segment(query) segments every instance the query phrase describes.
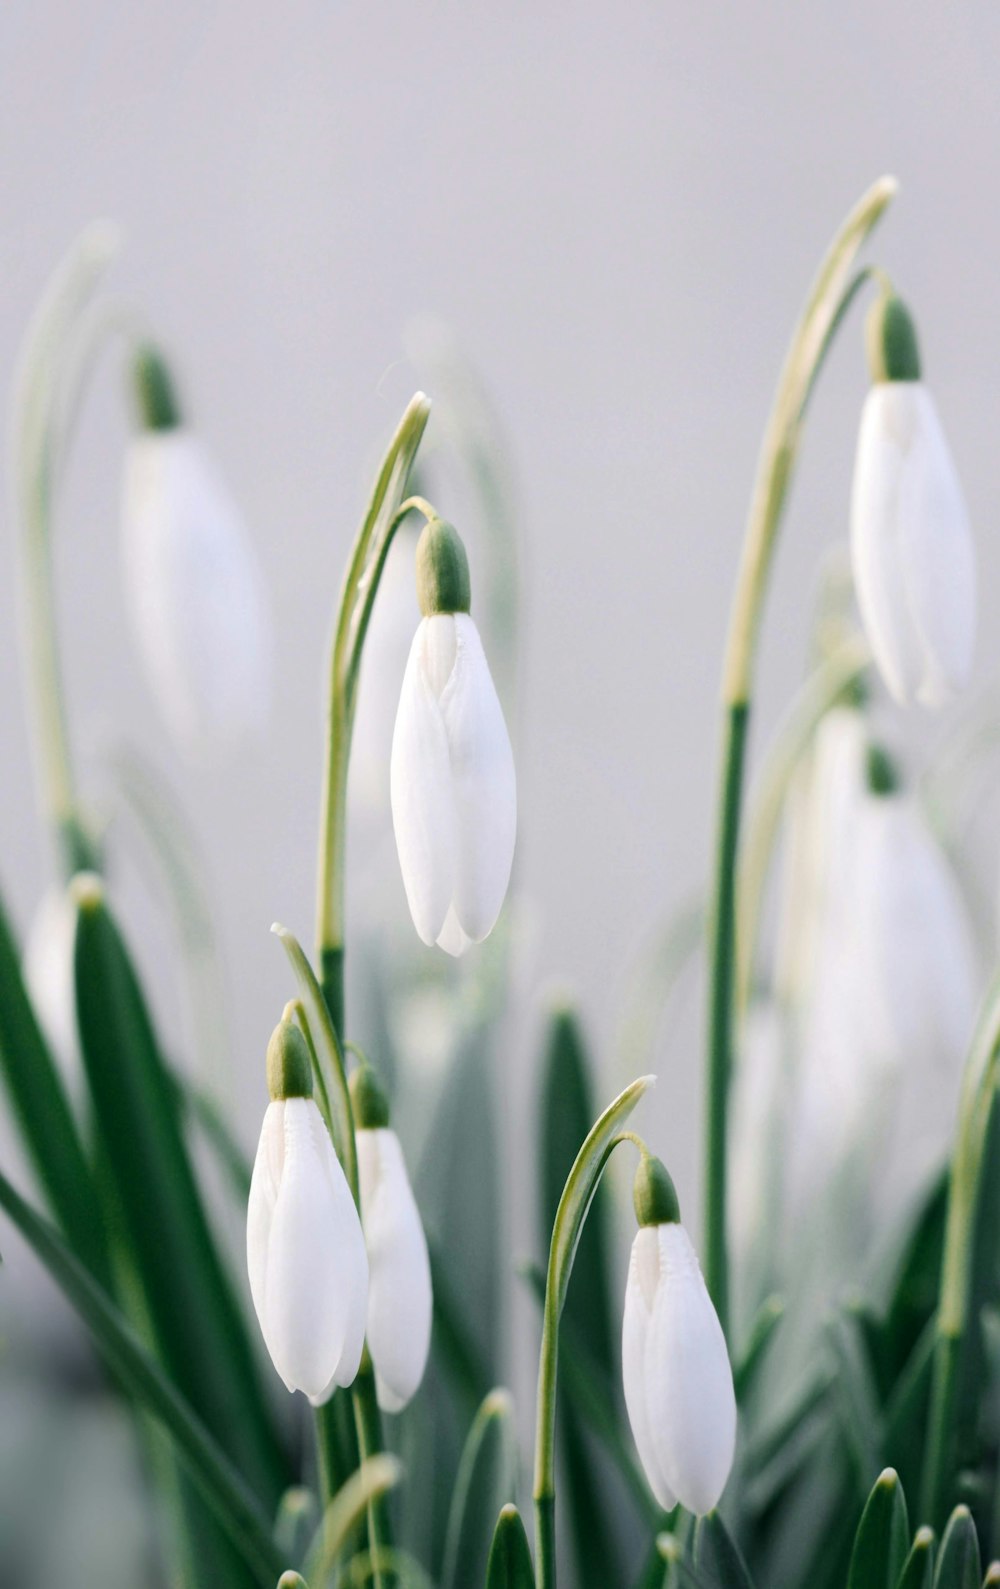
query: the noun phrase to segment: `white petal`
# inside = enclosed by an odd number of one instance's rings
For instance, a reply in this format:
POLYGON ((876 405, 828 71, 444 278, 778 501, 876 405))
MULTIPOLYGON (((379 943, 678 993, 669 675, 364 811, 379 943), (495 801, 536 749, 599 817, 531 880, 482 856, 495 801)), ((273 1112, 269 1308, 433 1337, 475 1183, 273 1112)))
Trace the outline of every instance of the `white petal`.
POLYGON ((398 1137, 391 1129, 359 1130, 357 1138, 363 1226, 370 1267, 367 1337, 375 1372, 379 1403, 383 1410, 397 1412, 411 1399, 422 1379, 430 1346, 432 1307, 430 1268, 425 1235, 410 1185, 398 1137))
POLYGON ((363 1319, 366 1302, 366 1267, 357 1213, 322 1117, 312 1099, 295 1098, 271 1103, 266 1113, 252 1179, 248 1215, 247 1248, 252 1295, 264 1338, 275 1367, 290 1390, 301 1389, 315 1399, 322 1395, 353 1353, 359 1311, 363 1319))
POLYGON ((656 1231, 651 1227, 643 1227, 638 1231, 632 1246, 624 1307, 622 1342, 623 1384, 627 1411, 637 1450, 654 1496, 666 1512, 676 1506, 676 1500, 667 1483, 654 1444, 649 1420, 650 1412, 646 1381, 646 1346, 659 1272, 659 1264, 656 1231))
POLYGON ((23 969, 27 989, 40 1024, 53 1053, 67 1074, 79 1074, 81 1061, 76 1012, 74 960, 76 913, 68 894, 63 888, 52 887, 44 894, 30 928, 25 948, 23 969))
POLYGON ((974 546, 960 484, 930 393, 920 385, 914 391, 914 435, 902 477, 899 500, 902 574, 913 625, 922 643, 926 668, 918 696, 923 705, 941 706, 965 686, 971 673, 976 619, 976 579, 974 546))
POLYGON ((921 383, 877 383, 868 393, 862 414, 852 497, 851 530, 852 556, 860 611, 878 664, 892 695, 902 703, 940 704, 964 684, 971 666, 975 621, 975 581, 974 550, 961 491, 931 396, 921 383))
POLYGON ((415 927, 424 943, 433 944, 442 930, 451 904, 455 880, 455 815, 448 744, 443 717, 425 665, 425 655, 429 650, 432 669, 439 651, 429 625, 444 622, 453 626, 454 619, 422 620, 416 631, 405 671, 393 738, 390 774, 393 823, 406 896, 415 927))
POLYGON ((436 941, 437 945, 450 955, 457 958, 464 954, 472 942, 463 929, 458 918, 453 904, 449 909, 444 925, 436 941))
POLYGON ((694 1250, 684 1228, 677 1223, 656 1227, 660 1265, 660 1278, 646 1344, 646 1376, 649 1418, 655 1448, 670 1489, 687 1509, 701 1516, 716 1507, 729 1476, 735 1448, 736 1410, 732 1374, 722 1330, 705 1286, 694 1250))
POLYGON ((263 725, 270 699, 271 637, 265 589, 243 521, 220 475, 195 436, 181 429, 143 433, 133 440, 127 453, 123 497, 123 567, 126 597, 137 646, 170 729, 181 742, 199 749, 233 741, 263 725))
POLYGON ((510 876, 516 833, 516 782, 513 755, 503 715, 475 623, 468 615, 460 614, 454 618, 457 649, 453 671, 441 693, 440 702, 449 745, 457 827, 457 864, 454 897, 456 916, 467 937, 478 943, 491 931, 502 906, 510 876))

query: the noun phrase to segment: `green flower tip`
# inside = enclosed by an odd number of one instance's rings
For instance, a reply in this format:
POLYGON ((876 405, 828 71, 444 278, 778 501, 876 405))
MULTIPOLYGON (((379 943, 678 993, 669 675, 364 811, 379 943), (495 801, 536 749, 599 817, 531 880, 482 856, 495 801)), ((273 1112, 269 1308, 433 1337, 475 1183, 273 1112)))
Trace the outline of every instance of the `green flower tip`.
POLYGON ((866 773, 868 786, 871 793, 877 796, 889 796, 898 792, 901 786, 901 777, 896 763, 883 746, 873 743, 868 747, 866 773))
POLYGON ((147 430, 156 431, 175 429, 182 423, 175 385, 163 355, 154 345, 144 344, 135 352, 132 368, 132 376, 137 407, 141 425, 147 430))
POLYGON ((680 1213, 678 1197, 672 1180, 661 1160, 650 1154, 643 1154, 636 1171, 633 1188, 633 1199, 636 1218, 640 1226, 656 1226, 668 1223, 680 1223, 680 1213))
POLYGON ((268 1090, 272 1101, 294 1098, 311 1098, 313 1091, 313 1083, 311 1059, 303 1034, 291 1020, 283 1019, 274 1029, 268 1044, 266 1060, 268 1090))
POLYGON ((913 381, 921 380, 921 365, 917 335, 913 319, 903 302, 891 292, 884 292, 871 307, 866 322, 866 343, 869 366, 873 383, 913 381))
POLYGON ((72 880, 69 888, 70 898, 77 911, 83 913, 91 913, 103 908, 105 901, 104 885, 100 877, 94 872, 84 871, 77 874, 72 880))
POLYGON ((384 1129, 389 1126, 390 1113, 388 1101, 374 1068, 365 1061, 357 1067, 350 1078, 349 1087, 356 1128, 366 1130, 384 1129))
POLYGON ((432 518, 425 526, 418 541, 416 551, 416 582, 419 605, 424 618, 440 614, 469 613, 471 604, 471 587, 468 560, 462 540, 453 526, 444 520, 432 518))

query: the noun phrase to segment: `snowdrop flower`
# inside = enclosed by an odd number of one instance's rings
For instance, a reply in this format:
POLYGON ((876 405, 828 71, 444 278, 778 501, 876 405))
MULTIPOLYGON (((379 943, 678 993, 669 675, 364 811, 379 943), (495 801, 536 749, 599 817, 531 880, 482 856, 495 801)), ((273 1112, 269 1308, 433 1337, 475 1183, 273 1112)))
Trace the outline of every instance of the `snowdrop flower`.
POLYGON ((975 628, 976 580, 974 548, 962 493, 931 394, 921 380, 920 363, 913 321, 899 299, 887 294, 875 305, 869 325, 869 351, 874 382, 863 407, 854 478, 851 511, 852 558, 859 606, 871 647, 891 695, 902 704, 942 705, 965 685, 971 669, 975 628))
POLYGON ((349 1386, 357 1375, 363 1350, 368 1291, 368 1266, 359 1216, 325 1123, 313 1099, 310 1057, 302 1034, 291 1021, 283 1020, 273 1033, 266 1056, 271 1101, 266 1112, 253 1171, 248 1207, 247 1254, 251 1293, 267 1349, 288 1390, 302 1389, 315 1406, 326 1402, 337 1385, 349 1386))
POLYGON ((391 763, 391 801, 398 853, 410 912, 420 938, 457 956, 489 934, 501 909, 511 872, 516 826, 516 784, 511 744, 475 623, 470 615, 470 581, 464 546, 453 527, 436 518, 427 523, 417 547, 417 588, 422 613, 405 671, 393 741, 391 763))
POLYGON ((625 1400, 635 1443, 653 1493, 665 1511, 679 1503, 700 1516, 716 1508, 734 1460, 736 1408, 732 1374, 722 1329, 706 1288, 692 1243, 680 1220, 678 1201, 670 1178, 661 1162, 644 1154, 636 1174, 633 1200, 640 1228, 633 1243, 625 1299, 622 1347, 625 1400))
POLYGON ((265 588, 245 526, 224 481, 197 437, 183 424, 165 366, 156 352, 146 348, 137 357, 135 374, 144 427, 129 445, 125 465, 122 517, 123 570, 127 603, 137 647, 167 725, 180 744, 195 751, 230 745, 264 725, 270 692, 271 638, 265 588))
POLYGON ((32 922, 26 942, 23 967, 26 986, 39 1023, 54 1055, 67 1075, 78 1075, 81 1062, 76 1010, 74 959, 76 912, 70 895, 64 888, 53 886, 45 892, 32 922))
POLYGON ((429 1258, 425 1236, 396 1132, 390 1129, 388 1105, 371 1065, 364 1064, 351 1076, 351 1093, 355 1119, 363 1227, 370 1272, 367 1324, 367 1339, 375 1374, 378 1403, 384 1412, 400 1412, 421 1384, 429 1352, 432 1320, 432 1294, 429 1258))

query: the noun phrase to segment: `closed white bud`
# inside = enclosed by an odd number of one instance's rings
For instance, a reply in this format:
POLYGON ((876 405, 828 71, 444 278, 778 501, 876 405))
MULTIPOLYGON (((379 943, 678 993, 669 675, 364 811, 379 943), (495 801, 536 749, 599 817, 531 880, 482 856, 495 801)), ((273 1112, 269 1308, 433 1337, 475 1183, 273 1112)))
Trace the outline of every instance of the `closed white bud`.
POLYGON ((193 433, 181 426, 144 430, 131 441, 127 452, 123 487, 122 544, 125 593, 136 644, 164 719, 176 740, 188 750, 223 749, 262 727, 268 712, 272 667, 270 622, 265 587, 245 524, 213 460, 193 433))
POLYGON ((852 563, 861 617, 879 669, 892 696, 900 703, 939 707, 963 688, 971 672, 976 620, 976 579, 974 546, 960 485, 931 394, 920 380, 880 380, 869 391, 862 413, 851 504, 852 563))
POLYGON ((500 913, 512 866, 516 826, 516 780, 510 740, 476 626, 467 612, 436 612, 420 622, 410 651, 396 720, 391 759, 391 801, 399 860, 411 915, 420 939, 456 955, 488 935, 500 913))
POLYGON ((633 1243, 625 1299, 622 1347, 625 1400, 635 1443, 653 1493, 666 1511, 678 1503, 700 1516, 716 1508, 734 1460, 736 1408, 732 1374, 722 1329, 706 1288, 690 1238, 681 1224, 672 1221, 640 1228, 633 1243))
POLYGON ((357 1374, 363 1349, 368 1292, 368 1266, 359 1216, 325 1124, 312 1097, 292 1096, 272 1100, 266 1112, 253 1171, 248 1208, 247 1255, 252 1296, 267 1349, 288 1390, 302 1390, 315 1406, 327 1401, 336 1386, 350 1386, 357 1374))
POLYGON ((367 1339, 375 1374, 378 1402, 383 1411, 397 1413, 409 1402, 421 1383, 428 1358, 432 1321, 432 1288, 427 1244, 398 1138, 392 1129, 385 1126, 372 1129, 359 1129, 356 1133, 363 1227, 370 1272, 367 1323, 367 1339))

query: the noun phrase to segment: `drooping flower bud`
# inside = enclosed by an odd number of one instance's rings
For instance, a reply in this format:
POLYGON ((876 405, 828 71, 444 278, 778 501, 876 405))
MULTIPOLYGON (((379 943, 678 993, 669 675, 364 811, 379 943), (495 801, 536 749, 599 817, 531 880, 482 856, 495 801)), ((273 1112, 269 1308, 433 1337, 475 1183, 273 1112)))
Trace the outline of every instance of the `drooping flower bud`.
POLYGON ((889 691, 899 703, 940 707, 964 686, 971 670, 976 616, 975 553, 962 492, 930 392, 922 381, 916 335, 910 315, 898 298, 886 293, 874 307, 867 332, 873 384, 864 404, 856 459, 851 509, 852 562, 860 610, 870 644, 889 691))
POLYGON ((266 592, 244 522, 215 463, 184 420, 167 366, 155 348, 143 347, 136 355, 133 372, 141 429, 128 446, 124 476, 122 522, 125 592, 136 643, 164 718, 177 740, 188 748, 202 749, 230 744, 264 724, 270 695, 271 637, 266 592))
POLYGON ((407 900, 418 936, 456 956, 489 934, 503 904, 512 865, 516 826, 516 779, 509 737, 475 622, 469 614, 470 592, 467 556, 454 528, 435 518, 426 525, 417 547, 417 590, 424 616, 418 627, 405 672, 392 746, 391 797, 395 834, 407 900))
POLYGON ((365 1063, 352 1074, 350 1086, 355 1119, 363 1227, 370 1273, 366 1337, 374 1368, 379 1405, 386 1412, 399 1412, 420 1386, 429 1353, 432 1318, 432 1288, 427 1244, 398 1138, 389 1125, 389 1107, 373 1068, 365 1063))
POLYGON ((736 1410, 732 1374, 723 1333, 706 1288, 690 1238, 679 1220, 679 1207, 671 1179, 659 1161, 644 1155, 636 1174, 634 1200, 640 1227, 633 1243, 625 1299, 622 1346, 624 1394, 633 1437, 649 1483, 660 1505, 669 1510, 678 1502, 698 1515, 715 1508, 728 1478, 735 1448, 736 1410))
POLYGON ((268 1045, 267 1072, 271 1101, 266 1112, 254 1166, 248 1206, 247 1255, 251 1291, 266 1347, 288 1390, 302 1389, 315 1406, 326 1401, 337 1385, 348 1386, 357 1375, 363 1347, 368 1293, 368 1265, 359 1217, 325 1123, 312 1096, 311 1060, 303 1036, 290 1020, 280 1022, 268 1045))

